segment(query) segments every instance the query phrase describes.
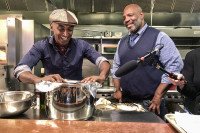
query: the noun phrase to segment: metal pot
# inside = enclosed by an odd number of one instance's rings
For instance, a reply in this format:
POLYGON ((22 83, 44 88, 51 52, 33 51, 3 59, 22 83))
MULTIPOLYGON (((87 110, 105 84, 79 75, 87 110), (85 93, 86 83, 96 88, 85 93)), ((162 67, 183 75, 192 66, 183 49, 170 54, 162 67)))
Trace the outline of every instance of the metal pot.
POLYGON ((1 93, 0 94, 0 117, 9 117, 18 115, 23 113, 29 109, 32 105, 33 102, 36 97, 37 96, 33 95, 35 94, 28 91, 9 91, 1 93))
POLYGON ((80 109, 84 106, 87 99, 86 95, 85 95, 82 90, 81 92, 81 87, 77 85, 62 85, 61 87, 57 88, 53 91, 53 106, 57 109, 62 111, 73 112, 71 111, 76 111, 80 109))
POLYGON ((79 84, 67 84, 65 83, 51 91, 46 93, 46 108, 47 116, 52 119, 71 120, 85 120, 89 118, 93 115, 94 109, 94 99, 83 85, 79 84))

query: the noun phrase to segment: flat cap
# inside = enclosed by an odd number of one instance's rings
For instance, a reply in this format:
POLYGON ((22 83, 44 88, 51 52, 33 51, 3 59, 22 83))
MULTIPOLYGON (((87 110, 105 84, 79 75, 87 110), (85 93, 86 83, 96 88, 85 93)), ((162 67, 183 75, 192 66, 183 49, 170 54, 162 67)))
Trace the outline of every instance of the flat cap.
POLYGON ((78 20, 75 15, 75 14, 65 9, 57 9, 55 10, 51 13, 49 17, 49 21, 54 22, 60 23, 64 23, 70 25, 76 25, 78 24, 78 20))

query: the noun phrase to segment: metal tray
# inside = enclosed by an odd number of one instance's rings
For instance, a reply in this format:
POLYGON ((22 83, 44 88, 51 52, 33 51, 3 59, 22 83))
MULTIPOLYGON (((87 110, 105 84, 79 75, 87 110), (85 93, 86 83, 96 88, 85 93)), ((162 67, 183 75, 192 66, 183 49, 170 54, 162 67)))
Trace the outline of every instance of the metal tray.
POLYGON ((175 120, 174 114, 166 114, 165 117, 168 122, 180 133, 186 133, 186 131, 179 126, 177 124, 175 120))

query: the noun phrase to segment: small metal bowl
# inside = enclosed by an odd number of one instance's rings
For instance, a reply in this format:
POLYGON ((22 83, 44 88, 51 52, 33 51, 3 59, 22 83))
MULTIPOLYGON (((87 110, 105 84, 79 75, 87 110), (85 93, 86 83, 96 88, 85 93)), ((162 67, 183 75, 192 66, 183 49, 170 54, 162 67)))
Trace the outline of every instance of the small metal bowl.
POLYGON ((37 97, 34 95, 35 94, 28 91, 9 91, 1 93, 0 94, 0 117, 9 117, 18 115, 23 113, 29 109, 32 106, 33 100, 37 97))

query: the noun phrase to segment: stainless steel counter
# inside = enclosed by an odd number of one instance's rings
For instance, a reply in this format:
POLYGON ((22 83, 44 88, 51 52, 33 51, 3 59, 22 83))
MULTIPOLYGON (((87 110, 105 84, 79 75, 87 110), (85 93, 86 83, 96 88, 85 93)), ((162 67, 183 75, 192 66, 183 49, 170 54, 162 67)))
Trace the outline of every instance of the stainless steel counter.
MULTIPOLYGON (((124 111, 107 111, 95 110, 94 115, 86 121, 105 121, 122 122, 140 122, 157 123, 166 123, 156 115, 154 113, 150 112, 142 112, 124 111)), ((24 113, 20 115, 14 117, 8 118, 1 118, 4 119, 29 119, 46 120, 50 120, 47 116, 45 110, 33 109, 29 109, 24 113)))

